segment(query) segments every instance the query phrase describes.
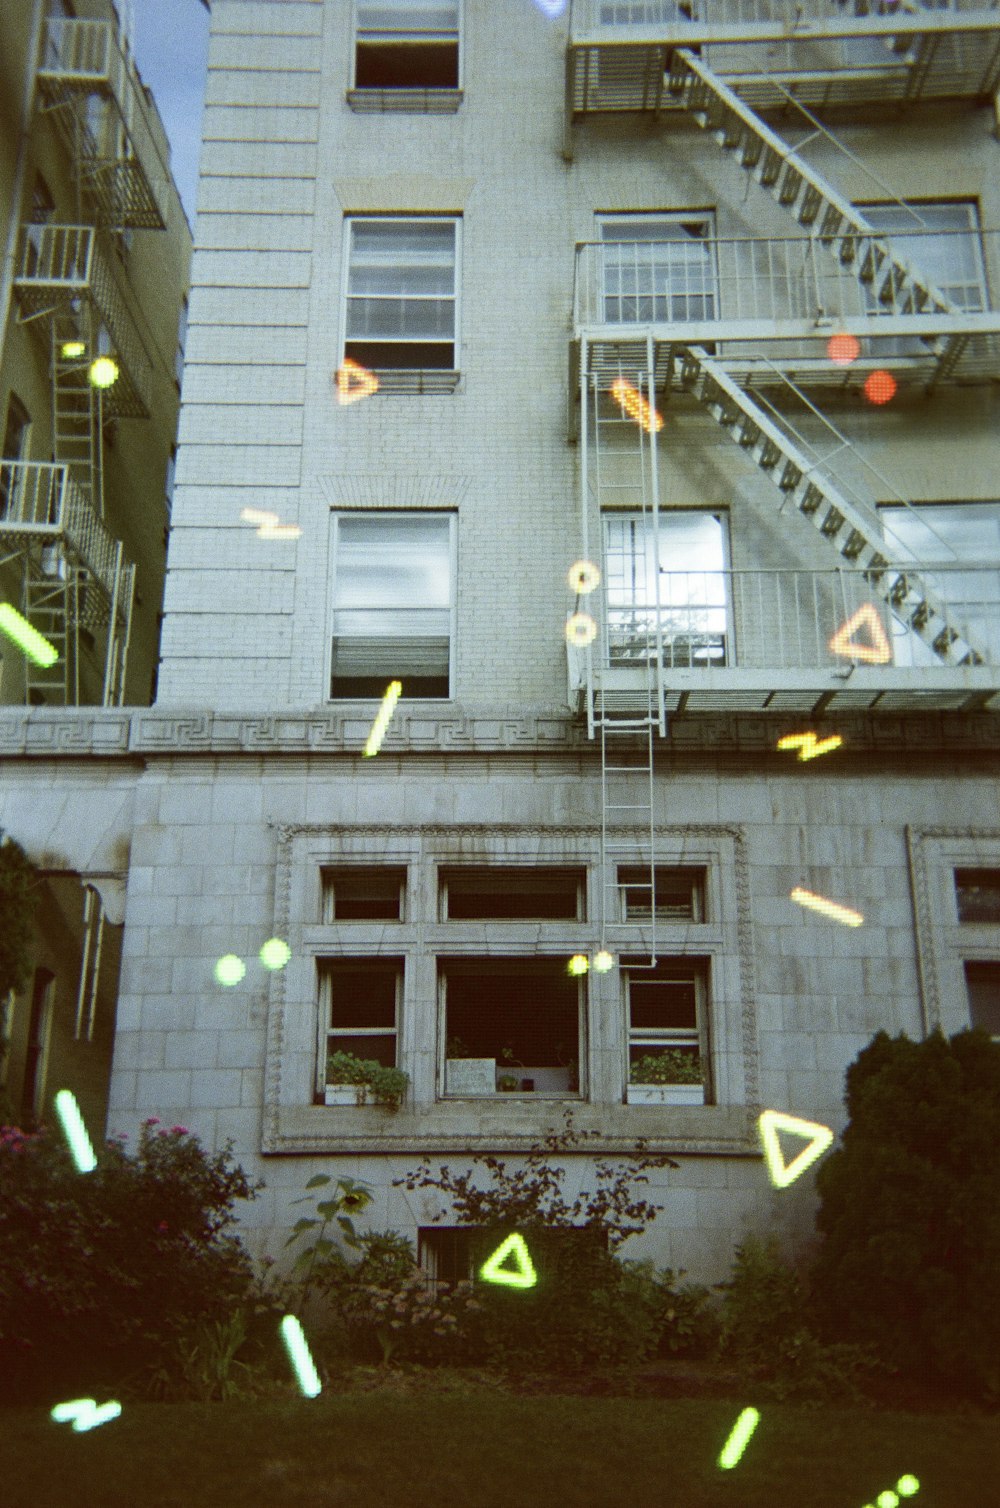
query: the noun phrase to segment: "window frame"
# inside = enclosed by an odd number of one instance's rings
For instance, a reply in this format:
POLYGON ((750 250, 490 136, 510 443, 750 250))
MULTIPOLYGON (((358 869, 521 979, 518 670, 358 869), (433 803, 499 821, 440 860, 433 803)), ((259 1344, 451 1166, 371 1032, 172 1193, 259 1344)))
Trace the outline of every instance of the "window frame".
POLYGON ((324 1099, 328 1080, 326 1076, 331 1037, 391 1037, 394 1043, 393 1066, 399 1066, 406 965, 406 958, 395 953, 386 956, 370 952, 318 955, 315 961, 317 977, 316 1003, 317 1013, 317 1033, 315 1091, 317 1098, 324 1099), (394 1024, 392 1028, 345 1027, 336 1029, 328 1024, 332 1017, 332 980, 336 970, 328 966, 337 963, 363 970, 365 965, 378 964, 388 972, 388 966, 393 966, 395 977, 395 995, 394 1024))
MULTIPOLYGON (((332 697, 334 626, 340 521, 345 518, 431 517, 448 519, 449 606, 448 611, 448 691, 441 697, 408 697, 404 676, 401 701, 411 700, 417 704, 448 702, 455 700, 455 643, 457 620, 458 510, 436 509, 398 509, 331 509, 329 592, 326 623, 325 699, 326 705, 341 706, 353 701, 375 702, 379 698, 371 696, 332 697)), ((386 674, 386 685, 395 677, 391 667, 386 674)))
POLYGON ((645 866, 616 864, 616 886, 618 893, 618 919, 623 925, 650 924, 654 919, 658 925, 699 926, 709 924, 707 871, 705 865, 671 865, 656 863, 650 867, 659 874, 692 875, 692 914, 688 917, 674 918, 664 915, 636 914, 629 916, 627 892, 631 887, 638 887, 643 881, 622 879, 623 874, 635 870, 645 875, 651 871, 645 866))
MULTIPOLYGON (((360 211, 345 213, 340 298, 341 322, 338 370, 348 358, 348 307, 354 227, 363 222, 391 224, 409 224, 430 222, 451 224, 454 228, 453 294, 454 328, 452 339, 453 362, 451 367, 389 367, 369 369, 379 376, 379 391, 392 390, 394 376, 403 382, 407 375, 414 376, 423 373, 438 374, 442 378, 450 372, 456 377, 461 373, 462 293, 463 214, 459 211, 410 213, 395 211, 380 212, 360 211)), ((389 340, 382 344, 431 344, 426 341, 389 340)))
POLYGON ((321 921, 323 925, 400 925, 408 921, 407 910, 408 872, 406 864, 369 865, 357 863, 353 864, 325 864, 320 866, 321 882, 321 921), (382 872, 399 874, 399 911, 397 917, 358 918, 350 917, 337 917, 336 912, 336 876, 353 872, 358 875, 382 872), (329 896, 332 901, 332 914, 327 902, 329 896), (328 876, 332 882, 328 887, 328 876))
POLYGON ((704 1077, 704 1101, 706 1105, 713 1103, 712 1085, 711 980, 712 959, 710 953, 658 953, 657 966, 690 964, 695 990, 695 1027, 691 1029, 673 1028, 639 1028, 632 1025, 631 996, 633 982, 652 982, 652 972, 647 965, 630 964, 626 956, 621 962, 622 995, 624 1010, 624 1049, 623 1060, 626 1102, 631 1081, 631 1051, 633 1047, 666 1048, 696 1046, 704 1077), (646 981, 641 980, 643 975, 650 976, 646 981))
POLYGON ((587 876, 585 868, 579 866, 494 864, 486 865, 472 863, 467 865, 457 864, 437 864, 438 906, 438 920, 443 923, 448 922, 480 924, 523 924, 542 923, 552 925, 564 923, 575 925, 587 922, 587 876), (451 877, 462 870, 472 873, 496 872, 497 876, 515 874, 520 870, 526 875, 536 876, 541 872, 566 871, 567 880, 575 872, 576 914, 572 917, 514 916, 453 917, 449 915, 448 896, 451 877))
MULTIPOLYGON (((995 510, 992 515, 1000 530, 1000 498, 994 499, 925 499, 905 505, 893 502, 878 503, 877 514, 888 553, 900 568, 913 568, 933 593, 952 606, 951 618, 964 634, 969 623, 966 607, 985 609, 977 614, 976 623, 994 624, 998 615, 989 611, 992 606, 1000 611, 1000 549, 996 561, 984 564, 981 555, 966 559, 955 551, 954 546, 936 536, 932 515, 954 509, 973 510, 995 510), (948 571, 982 573, 995 571, 997 588, 995 600, 968 601, 947 591, 948 571), (942 556, 920 554, 892 529, 891 516, 906 518, 925 513, 929 516, 925 526, 932 534, 942 556), (945 571, 943 587, 934 582, 934 570, 945 571), (952 559, 945 558, 944 549, 952 552, 952 559)), ((923 641, 909 632, 907 624, 893 612, 890 619, 894 663, 907 668, 927 668, 941 663, 923 641)), ((968 642, 975 642, 981 631, 978 626, 971 628, 968 642)), ((988 636, 983 647, 989 651, 993 647, 988 636)), ((998 653, 1000 649, 1000 631, 995 630, 998 653)))
POLYGON ((701 323, 718 321, 721 316, 721 284, 718 256, 717 214, 714 206, 688 210, 684 209, 596 212, 597 240, 602 249, 600 299, 602 323, 626 327, 668 323, 701 323), (704 237, 690 237, 690 244, 703 244, 707 249, 708 287, 700 291, 694 289, 658 294, 654 286, 649 294, 609 294, 607 286, 608 263, 603 253, 604 246, 686 244, 679 234, 657 242, 623 236, 617 239, 604 234, 609 228, 647 225, 658 221, 680 228, 693 222, 702 222, 706 228, 704 237), (641 318, 637 312, 635 319, 609 319, 606 302, 612 297, 622 300, 634 297, 637 303, 645 296, 654 301, 650 318, 641 318), (656 311, 655 302, 658 297, 691 299, 700 298, 709 306, 696 315, 689 310, 676 317, 672 309, 661 317, 656 311))
MULTIPOLYGON (((352 0, 351 13, 351 43, 349 85, 349 94, 372 95, 440 94, 460 98, 463 90, 464 56, 464 0, 455 0, 456 12, 456 25, 454 35, 457 52, 456 84, 452 86, 421 85, 417 84, 406 86, 363 85, 357 84, 358 49, 362 30, 359 20, 359 0, 352 0)), ((400 32, 400 41, 405 36, 413 37, 420 34, 400 32)), ((450 39, 451 33, 438 34, 442 40, 450 39)))
MULTIPOLYGON (((974 1029, 979 1025, 975 1020, 973 1014, 973 1002, 969 988, 970 984, 969 972, 970 968, 982 967, 991 968, 1000 976, 1000 956, 986 958, 980 957, 963 959, 963 975, 966 992, 967 1004, 970 1024, 974 1029)), ((1000 1041, 1000 1022, 999 1020, 997 1030, 989 1033, 993 1041, 1000 1041)), ((988 1027, 982 1025, 981 1029, 989 1031, 988 1027)))

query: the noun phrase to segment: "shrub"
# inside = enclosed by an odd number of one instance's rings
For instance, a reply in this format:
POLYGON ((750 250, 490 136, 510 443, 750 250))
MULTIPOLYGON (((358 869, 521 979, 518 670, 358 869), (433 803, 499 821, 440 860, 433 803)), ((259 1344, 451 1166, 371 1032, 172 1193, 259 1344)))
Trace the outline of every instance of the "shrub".
POLYGON ((879 1032, 846 1072, 846 1102, 850 1118, 841 1146, 818 1168, 817 1185, 821 1201, 816 1223, 824 1238, 815 1265, 815 1292, 818 1317, 825 1335, 873 1343, 883 1358, 898 1370, 929 1375, 949 1388, 987 1400, 1000 1398, 1000 1047, 983 1031, 965 1031, 946 1039, 938 1032, 919 1042, 879 1032))
POLYGON ((66 1396, 66 1389, 101 1385, 145 1387, 158 1373, 177 1376, 184 1340, 200 1327, 229 1321, 240 1304, 253 1305, 258 1296, 251 1262, 236 1239, 222 1233, 233 1220, 233 1201, 256 1196, 241 1168, 229 1166, 232 1144, 213 1157, 183 1127, 154 1131, 155 1119, 143 1125, 137 1157, 126 1156, 122 1138, 108 1141, 93 1172, 81 1176, 60 1139, 47 1129, 30 1137, 11 1127, 0 1129, 0 1391, 4 1400, 66 1396))
POLYGON ((632 1062, 630 1069, 630 1082, 637 1084, 658 1084, 701 1083, 705 1080, 700 1058, 696 1055, 677 1049, 668 1048, 655 1053, 646 1054, 632 1062))
POLYGON ((24 988, 30 976, 33 944, 32 920, 35 906, 34 886, 37 881, 37 872, 22 848, 12 838, 6 838, 0 845, 0 1000, 11 990, 18 992, 24 988))
POLYGON ((403 1070, 383 1065, 375 1060, 364 1060, 348 1052, 338 1051, 328 1056, 328 1082, 355 1085, 359 1090, 364 1086, 371 1086, 376 1103, 395 1109, 399 1107, 409 1082, 409 1077, 403 1070))

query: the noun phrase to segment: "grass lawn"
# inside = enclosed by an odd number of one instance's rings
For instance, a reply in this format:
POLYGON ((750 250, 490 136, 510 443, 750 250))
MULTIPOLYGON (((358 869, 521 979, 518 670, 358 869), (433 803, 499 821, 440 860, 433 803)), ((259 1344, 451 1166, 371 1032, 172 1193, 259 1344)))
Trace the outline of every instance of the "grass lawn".
POLYGON ((117 1419, 83 1434, 51 1421, 45 1409, 0 1409, 0 1500, 5 1508, 278 1508, 288 1505, 405 1505, 410 1508, 507 1508, 621 1504, 670 1508, 860 1508, 909 1472, 921 1481, 914 1508, 945 1508, 998 1501, 1000 1430, 994 1417, 884 1413, 870 1409, 808 1408, 757 1400, 761 1421, 736 1468, 722 1472, 715 1460, 742 1406, 722 1399, 519 1396, 485 1390, 404 1397, 383 1391, 236 1403, 129 1404, 117 1419))

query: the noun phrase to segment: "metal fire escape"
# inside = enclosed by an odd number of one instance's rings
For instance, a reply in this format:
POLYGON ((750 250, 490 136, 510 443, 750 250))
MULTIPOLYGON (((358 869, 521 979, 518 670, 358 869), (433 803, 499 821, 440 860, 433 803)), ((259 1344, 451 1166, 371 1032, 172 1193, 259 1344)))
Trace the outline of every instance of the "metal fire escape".
POLYGON ((47 669, 26 658, 26 703, 72 705, 99 699, 102 705, 122 704, 133 606, 135 569, 106 523, 103 475, 104 426, 109 420, 150 416, 151 366, 131 310, 109 233, 164 226, 169 178, 154 133, 144 87, 113 22, 56 18, 48 21, 37 79, 37 111, 52 120, 70 156, 77 196, 75 224, 31 223, 21 227, 13 285, 21 322, 32 327, 44 343, 50 367, 53 464, 2 461, 4 506, 0 520, 1 563, 21 566, 21 613, 59 652, 47 669))
MULTIPOLYGON (((857 386, 880 365, 878 350, 905 351, 893 369, 933 387, 966 376, 996 375, 1000 312, 962 309, 920 268, 920 238, 885 234, 805 158, 802 149, 817 134, 840 145, 806 107, 894 100, 909 107, 930 98, 987 99, 1000 82, 1000 8, 986 0, 948 0, 938 6, 804 0, 791 9, 768 0, 573 0, 567 67, 567 157, 572 153, 572 124, 591 112, 689 113, 800 228, 794 239, 713 244, 718 293, 680 314, 667 298, 657 305, 653 265, 637 270, 648 247, 635 247, 637 297, 630 322, 609 320, 604 285, 608 243, 578 248, 571 377, 578 363, 583 514, 593 516, 609 503, 629 501, 656 530, 655 424, 646 438, 642 421, 675 390, 688 392, 773 482, 783 516, 811 526, 831 550, 830 580, 811 587, 817 622, 854 623, 856 609, 885 639, 885 607, 893 633, 904 631, 948 671, 952 706, 989 706, 1000 690, 981 646, 939 586, 902 558, 895 565, 871 495, 841 480, 839 467, 857 456, 803 390, 819 385, 857 386), (621 473, 602 457, 602 442, 622 379, 646 399, 647 410, 632 409, 637 483, 627 499, 608 487, 621 473), (798 434, 781 409, 789 396, 801 402, 835 442, 825 455, 798 434), (805 144, 793 145, 761 118, 758 108, 815 126, 805 144), (857 347, 849 371, 831 362, 824 348, 834 330, 857 347)), ((601 737, 604 875, 610 889, 618 852, 613 829, 639 807, 649 818, 650 950, 655 961, 655 834, 652 809, 653 726, 664 732, 668 712, 727 707, 823 712, 828 706, 893 706, 862 647, 847 669, 826 669, 826 686, 793 659, 787 690, 732 668, 664 671, 658 565, 634 606, 630 653, 642 668, 624 677, 615 671, 615 617, 625 599, 621 581, 602 587, 598 646, 575 681, 586 702, 589 734, 601 737), (609 765, 609 738, 626 733, 649 744, 633 767, 645 800, 620 798, 627 764, 609 765)), ((798 585, 766 584, 775 619, 803 614, 798 585)), ((814 647, 822 655, 830 623, 814 647)))

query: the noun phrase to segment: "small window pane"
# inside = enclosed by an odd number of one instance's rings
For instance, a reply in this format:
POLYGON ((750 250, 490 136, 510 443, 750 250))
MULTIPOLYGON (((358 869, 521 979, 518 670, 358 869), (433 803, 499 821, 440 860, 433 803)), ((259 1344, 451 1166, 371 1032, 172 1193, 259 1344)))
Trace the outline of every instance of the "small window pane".
POLYGON ((705 919, 704 889, 706 872, 702 869, 681 869, 656 866, 655 873, 648 867, 632 866, 618 869, 618 882, 621 889, 623 920, 649 920, 655 892, 655 915, 657 920, 670 923, 701 922, 705 919))
POLYGON ((331 1026, 337 1030, 386 1028, 395 1029, 398 967, 395 963, 379 965, 336 960, 328 964, 331 1010, 331 1026))
POLYGON ((691 978, 674 980, 644 979, 638 975, 631 975, 629 983, 629 993, 633 1031, 649 1030, 694 1030, 697 1026, 697 1002, 695 981, 691 978))
POLYGON ((1000 869, 956 869, 955 882, 959 921, 965 923, 1000 923, 1000 869))
POLYGON ((401 867, 369 869, 359 867, 340 870, 328 869, 323 870, 323 921, 392 920, 401 920, 401 896, 405 887, 406 871, 401 867))
POLYGON ((510 867, 441 869, 440 881, 448 919, 551 919, 582 920, 580 901, 584 878, 583 870, 531 869, 510 867))
POLYGON ((1000 1036, 1000 961, 967 961, 964 965, 972 1026, 984 1028, 993 1036, 1000 1036))

